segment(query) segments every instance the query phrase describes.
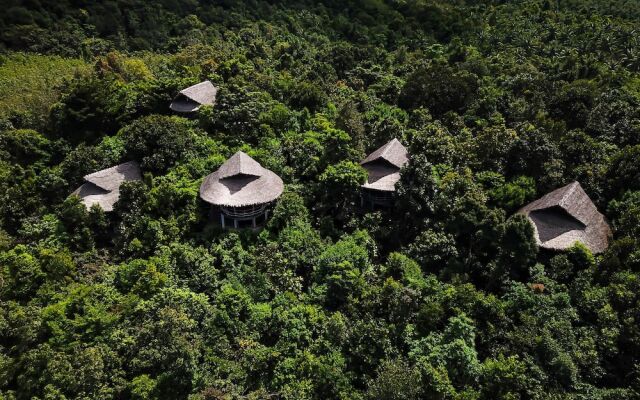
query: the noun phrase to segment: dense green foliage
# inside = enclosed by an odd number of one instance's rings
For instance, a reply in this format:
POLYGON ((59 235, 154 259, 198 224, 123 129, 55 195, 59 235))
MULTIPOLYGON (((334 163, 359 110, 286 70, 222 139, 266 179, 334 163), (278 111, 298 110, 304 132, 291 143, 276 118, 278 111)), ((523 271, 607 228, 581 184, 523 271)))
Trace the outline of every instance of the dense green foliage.
POLYGON ((0 399, 640 399, 640 38, 640 7, 637 2, 597 0, 435 0, 273 1, 141 0, 79 1, 3 0, 0 16, 0 241, 0 399), (242 150, 281 176, 288 186, 262 232, 224 232, 208 218, 209 207, 197 197, 200 181, 237 150, 242 150), (611 222, 615 234, 608 252, 594 257, 583 245, 555 255, 537 251, 530 222, 512 214, 527 201, 577 179, 611 222), (412 162, 403 170, 393 211, 361 211, 357 189, 366 176, 357 160, 393 137, 408 145, 412 162), (87 209, 71 194, 86 174, 130 159, 141 163, 145 179, 124 185, 114 213, 87 209), (220 87, 217 104, 189 118, 171 115, 167 105, 177 90, 207 78, 220 87))

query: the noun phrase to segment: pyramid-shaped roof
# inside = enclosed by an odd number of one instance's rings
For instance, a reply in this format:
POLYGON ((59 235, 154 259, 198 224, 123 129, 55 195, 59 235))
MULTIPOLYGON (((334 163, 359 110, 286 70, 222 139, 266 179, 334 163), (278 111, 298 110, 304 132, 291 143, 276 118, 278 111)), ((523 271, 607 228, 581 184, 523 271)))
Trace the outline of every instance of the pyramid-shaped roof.
POLYGON ((257 176, 255 177, 261 176, 264 172, 264 168, 259 163, 242 151, 238 151, 231 157, 219 168, 218 172, 221 179, 234 177, 240 175, 257 176))
POLYGON ((517 212, 526 215, 533 224, 537 242, 543 248, 554 250, 563 250, 569 248, 576 242, 582 243, 594 253, 603 252, 607 248, 611 232, 605 217, 601 214, 578 182, 574 182, 555 190, 522 208, 517 212))
POLYGON ((390 141, 367 156, 361 163, 363 165, 371 162, 383 160, 398 168, 402 168, 408 160, 408 150, 395 138, 390 141))
POLYGON ((198 103, 203 105, 208 104, 210 105, 214 103, 217 92, 217 88, 209 81, 207 80, 182 90, 180 93, 186 97, 198 103))
POLYGON ((112 191, 118 189, 122 182, 129 180, 141 180, 141 175, 139 166, 136 161, 131 161, 116 166, 92 173, 84 176, 84 180, 97 186, 106 191, 112 191))
POLYGON ((207 80, 182 90, 179 93, 173 101, 170 106, 171 109, 178 112, 191 112, 196 111, 203 105, 212 105, 215 103, 217 92, 217 88, 209 81, 207 80))
POLYGON ((142 178, 138 163, 131 161, 84 176, 85 183, 77 189, 72 194, 79 196, 86 207, 89 208, 94 204, 98 204, 104 211, 112 211, 114 204, 118 201, 120 192, 120 187, 123 182, 141 180, 142 178))

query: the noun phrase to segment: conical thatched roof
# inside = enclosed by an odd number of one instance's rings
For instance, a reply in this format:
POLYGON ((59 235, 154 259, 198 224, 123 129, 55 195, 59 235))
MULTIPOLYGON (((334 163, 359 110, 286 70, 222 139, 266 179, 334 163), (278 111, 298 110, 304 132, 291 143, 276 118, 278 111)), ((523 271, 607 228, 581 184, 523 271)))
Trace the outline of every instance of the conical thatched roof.
POLYGON ((198 110, 203 105, 213 105, 216 99, 217 89, 211 82, 207 80, 187 88, 179 92, 179 93, 169 107, 174 111, 179 112, 193 112, 198 110))
POLYGON ((219 168, 218 173, 220 178, 228 178, 240 175, 254 176, 259 177, 263 173, 264 169, 259 163, 243 152, 237 152, 230 158, 219 168))
POLYGON ((278 198, 284 190, 284 184, 280 177, 271 171, 263 167, 244 152, 239 151, 230 158, 216 171, 205 178, 200 188, 200 198, 214 205, 232 207, 240 207, 268 203, 278 198))
POLYGON ((522 208, 517 212, 527 216, 534 226, 536 239, 540 247, 552 250, 564 250, 570 247, 576 242, 580 242, 590 249, 592 253, 600 253, 607 249, 611 232, 605 217, 600 213, 578 182, 573 182, 546 195, 522 208))
POLYGON ((394 191, 396 182, 400 179, 400 170, 408 161, 408 154, 407 150, 397 139, 393 139, 372 153, 363 160, 361 164, 368 172, 368 180, 362 187, 369 189, 383 191, 394 191))
POLYGON ((105 211, 112 211, 114 204, 118 201, 120 192, 119 193, 120 185, 125 181, 130 181, 141 180, 141 174, 139 166, 136 162, 132 161, 103 170, 84 176, 86 182, 77 189, 72 194, 80 197, 84 205, 89 209, 93 204, 97 204, 105 211))

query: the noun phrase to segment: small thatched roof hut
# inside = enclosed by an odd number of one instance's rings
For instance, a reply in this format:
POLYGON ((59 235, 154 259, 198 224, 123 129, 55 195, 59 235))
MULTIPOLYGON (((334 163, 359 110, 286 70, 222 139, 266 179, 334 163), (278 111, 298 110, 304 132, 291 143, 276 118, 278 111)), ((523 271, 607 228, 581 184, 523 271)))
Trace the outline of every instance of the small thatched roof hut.
POLYGON ((205 201, 214 205, 226 207, 243 207, 269 203, 278 198, 283 191, 284 187, 282 179, 271 171, 263 167, 256 161, 242 151, 238 151, 230 158, 216 171, 205 178, 200 188, 200 197, 205 201))
POLYGON ((211 82, 207 80, 187 88, 179 92, 170 105, 170 107, 173 111, 185 113, 194 112, 198 110, 203 105, 213 105, 216 99, 217 89, 211 82))
POLYGON ((389 192, 395 191, 395 184, 400 180, 400 170, 408 161, 408 151, 397 139, 393 139, 369 155, 359 163, 368 171, 368 180, 362 187, 373 190, 389 192))
POLYGON ((142 179, 140 169, 138 163, 131 161, 103 170, 84 176, 85 183, 75 190, 72 194, 80 197, 84 205, 89 209, 93 204, 97 204, 106 212, 112 211, 114 204, 118 201, 120 193, 120 185, 126 181, 136 181, 142 179))
POLYGON ((564 250, 570 247, 576 242, 582 243, 594 253, 602 253, 608 246, 611 231, 606 219, 598 210, 578 182, 573 182, 546 195, 522 208, 517 212, 527 216, 534 227, 536 239, 540 247, 552 250, 564 250))

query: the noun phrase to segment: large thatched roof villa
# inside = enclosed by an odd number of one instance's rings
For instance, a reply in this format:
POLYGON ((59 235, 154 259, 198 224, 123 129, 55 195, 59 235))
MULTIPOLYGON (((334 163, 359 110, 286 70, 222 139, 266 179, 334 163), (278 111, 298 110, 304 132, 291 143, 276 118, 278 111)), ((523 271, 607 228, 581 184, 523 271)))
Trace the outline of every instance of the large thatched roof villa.
POLYGON ((400 170, 408 161, 408 151, 397 139, 393 139, 369 155, 359 163, 368 171, 368 178, 366 183, 362 185, 362 201, 367 203, 374 207, 375 205, 386 207, 391 205, 392 195, 395 190, 395 184, 400 180, 400 170))
POLYGON ((607 249, 611 232, 610 228, 605 218, 598 210, 577 181, 553 191, 520 209, 518 213, 526 215, 533 225, 536 239, 540 247, 551 250, 564 250, 570 247, 576 242, 582 243, 594 253, 601 253, 607 249))
POLYGON ((123 182, 141 180, 141 174, 139 166, 135 161, 131 161, 106 169, 84 176, 85 183, 75 190, 72 194, 80 197, 82 202, 87 208, 91 208, 92 205, 97 204, 106 212, 112 211, 114 204, 118 201, 120 194, 120 187, 123 182))
POLYGON ((269 206, 282 194, 284 187, 282 179, 273 172, 263 167, 256 161, 242 151, 238 151, 230 158, 216 171, 206 177, 200 187, 200 198, 219 209, 222 228, 226 227, 228 222, 232 223, 234 228, 242 227, 249 222, 253 228, 267 219, 269 206))

